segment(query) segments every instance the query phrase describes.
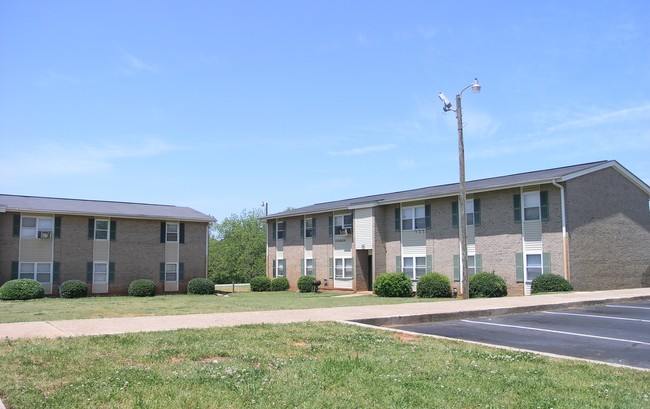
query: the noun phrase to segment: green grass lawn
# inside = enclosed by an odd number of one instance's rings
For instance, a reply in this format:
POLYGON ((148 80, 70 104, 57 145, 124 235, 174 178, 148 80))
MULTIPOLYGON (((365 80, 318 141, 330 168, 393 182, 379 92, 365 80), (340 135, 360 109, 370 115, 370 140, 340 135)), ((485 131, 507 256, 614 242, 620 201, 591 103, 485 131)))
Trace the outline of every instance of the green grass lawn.
POLYGON ((435 300, 412 298, 385 298, 368 295, 352 297, 340 297, 341 293, 299 293, 291 291, 258 293, 243 291, 222 296, 212 295, 170 295, 150 297, 94 297, 74 299, 49 298, 24 301, 0 301, 0 323, 73 319, 163 315, 278 310, 337 307, 422 302, 430 302, 435 300))
POLYGON ((426 337, 417 337, 335 323, 307 324, 255 325, 227 328, 55 339, 0 341, 0 397, 11 408, 334 408, 650 408, 650 372, 639 371, 568 360, 562 360, 426 337))

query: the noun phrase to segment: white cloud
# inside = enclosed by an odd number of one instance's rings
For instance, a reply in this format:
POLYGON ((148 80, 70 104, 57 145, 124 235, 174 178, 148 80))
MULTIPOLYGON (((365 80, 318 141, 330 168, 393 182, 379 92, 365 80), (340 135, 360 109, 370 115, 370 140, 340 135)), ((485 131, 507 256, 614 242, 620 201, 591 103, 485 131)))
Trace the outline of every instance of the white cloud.
POLYGON ((612 111, 608 111, 585 117, 581 119, 569 121, 552 126, 546 129, 549 132, 553 132, 572 129, 589 128, 609 124, 618 123, 624 121, 650 120, 650 103, 642 106, 612 111))
POLYGON ((155 64, 145 62, 141 59, 128 52, 123 52, 123 58, 127 65, 122 70, 122 72, 129 75, 133 75, 138 72, 147 72, 157 74, 160 72, 159 66, 155 64))
POLYGON ((353 148, 348 150, 338 151, 333 151, 327 152, 333 156, 347 156, 360 155, 377 152, 391 150, 396 148, 397 146, 393 144, 382 144, 384 145, 364 146, 366 147, 353 148))

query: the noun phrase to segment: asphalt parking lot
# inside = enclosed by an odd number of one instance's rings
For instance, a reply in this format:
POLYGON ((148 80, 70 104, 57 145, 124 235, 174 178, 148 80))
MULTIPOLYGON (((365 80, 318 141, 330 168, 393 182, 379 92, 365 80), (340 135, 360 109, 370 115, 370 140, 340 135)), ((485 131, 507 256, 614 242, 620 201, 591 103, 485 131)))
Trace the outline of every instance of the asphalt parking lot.
POLYGON ((650 301, 639 301, 635 302, 625 302, 571 309, 554 310, 488 317, 396 326, 392 328, 416 333, 433 335, 531 351, 598 361, 644 369, 650 369, 650 301))

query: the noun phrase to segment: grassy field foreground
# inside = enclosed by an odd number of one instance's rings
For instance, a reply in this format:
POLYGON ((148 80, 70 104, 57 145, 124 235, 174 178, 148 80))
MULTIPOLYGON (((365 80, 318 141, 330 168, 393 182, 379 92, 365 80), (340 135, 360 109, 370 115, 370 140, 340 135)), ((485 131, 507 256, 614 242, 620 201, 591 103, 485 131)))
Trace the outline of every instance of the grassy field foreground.
POLYGON ((545 408, 638 408, 650 406, 650 373, 568 360, 557 360, 525 353, 502 350, 425 337, 417 337, 335 323, 244 326, 240 327, 46 340, 0 341, 0 396, 10 408, 254 408, 545 408))
POLYGON ((93 297, 74 299, 48 298, 24 301, 0 301, 0 323, 95 318, 106 318, 136 316, 173 315, 256 311, 320 308, 440 301, 432 299, 376 297, 372 295, 349 297, 340 297, 341 293, 307 293, 303 294, 291 291, 261 293, 245 291, 232 293, 226 297, 214 295, 163 295, 152 297, 131 297, 127 296, 107 297, 93 297))

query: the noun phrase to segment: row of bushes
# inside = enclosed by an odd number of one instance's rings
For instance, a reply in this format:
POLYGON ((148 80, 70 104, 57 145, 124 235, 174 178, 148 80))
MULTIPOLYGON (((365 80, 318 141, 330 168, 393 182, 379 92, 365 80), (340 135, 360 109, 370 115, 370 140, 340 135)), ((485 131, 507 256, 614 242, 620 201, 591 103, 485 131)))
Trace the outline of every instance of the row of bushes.
MULTIPOLYGON (((35 280, 31 279, 15 279, 7 282, 0 287, 0 300, 24 300, 44 298, 44 288, 42 284, 35 280)), ((88 292, 88 286, 86 282, 79 280, 69 280, 62 283, 59 288, 59 294, 61 298, 79 298, 86 297, 88 292)), ((154 281, 147 279, 137 279, 130 283, 128 290, 128 295, 140 297, 156 295, 156 285, 154 281)), ((205 278, 194 278, 188 282, 188 294, 214 294, 215 290, 215 285, 212 280, 205 278)))
POLYGON ((290 283, 286 278, 282 277, 277 277, 271 280, 268 276, 254 276, 256 277, 251 278, 250 283, 250 287, 251 291, 255 292, 278 291, 287 291, 290 287, 290 283))
MULTIPOLYGON (((469 277, 469 298, 487 298, 507 296, 507 286, 505 280, 493 272, 480 272, 469 277)), ((384 297, 409 297, 413 295, 411 279, 402 273, 389 273, 380 275, 375 281, 373 290, 376 295, 384 297)), ((449 278, 442 273, 427 273, 418 280, 416 290, 416 296, 423 298, 448 298, 452 296, 451 284, 449 278)), ((572 291, 573 287, 568 281, 559 275, 549 274, 544 274, 533 279, 531 285, 531 293, 536 293, 572 291)))

